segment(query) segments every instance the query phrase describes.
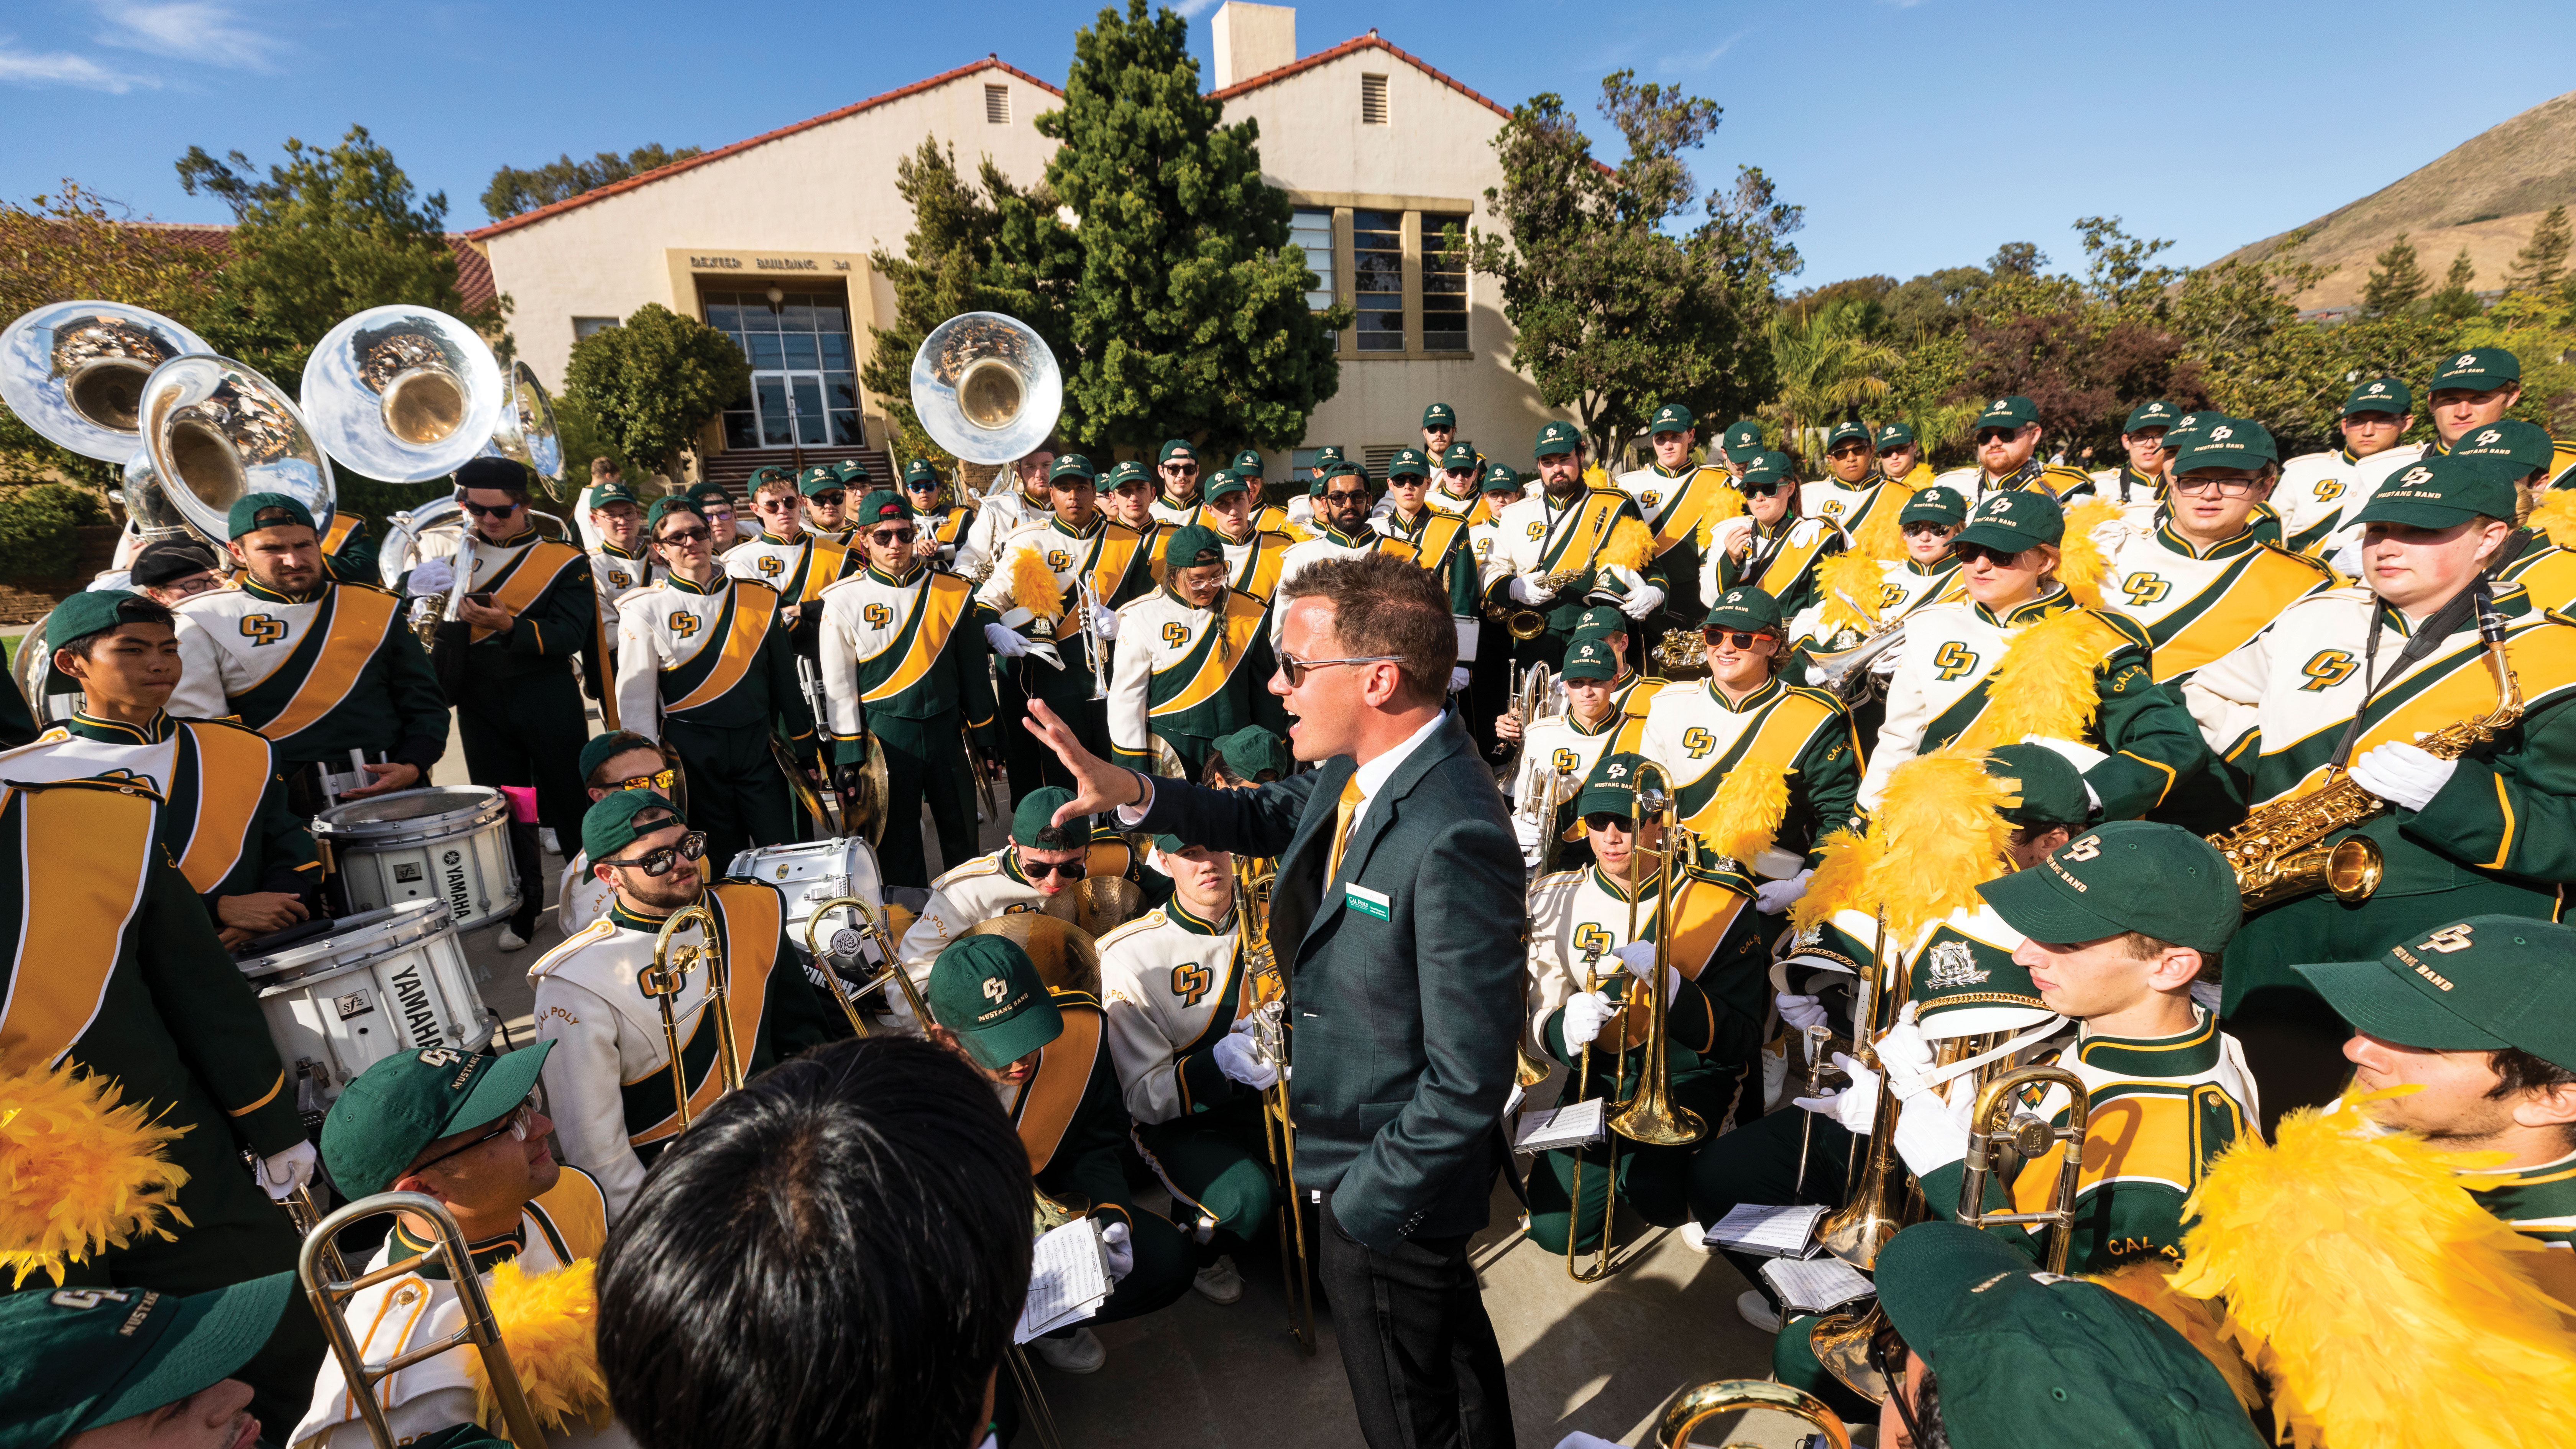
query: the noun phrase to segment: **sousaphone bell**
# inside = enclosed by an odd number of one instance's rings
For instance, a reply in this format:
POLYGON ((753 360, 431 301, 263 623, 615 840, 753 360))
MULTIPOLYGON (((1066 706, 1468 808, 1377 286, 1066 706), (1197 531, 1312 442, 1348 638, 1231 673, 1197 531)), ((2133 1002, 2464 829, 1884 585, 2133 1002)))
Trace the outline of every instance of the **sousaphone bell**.
POLYGON ((1017 319, 995 312, 969 312, 950 318, 932 330, 915 353, 910 372, 909 397, 923 427, 935 442, 961 461, 992 465, 1009 464, 1034 451, 1053 430, 1062 407, 1062 377, 1053 353, 1035 331, 1017 319))
POLYGON ((306 367, 303 400, 313 433, 336 460, 367 476, 397 483, 416 483, 448 475, 492 444, 508 397, 500 369, 489 348, 463 321, 429 308, 393 305, 367 309, 341 321, 320 341, 306 367))
POLYGON ((332 465, 294 401, 270 379, 245 363, 206 353, 173 359, 157 368, 143 387, 139 421, 144 461, 158 493, 190 530, 220 546, 228 538, 227 514, 234 501, 249 493, 280 493, 294 498, 311 513, 316 531, 326 532, 336 507, 332 465))
POLYGON ((118 501, 124 505, 137 535, 146 539, 187 534, 187 522, 161 493, 159 478, 143 455, 140 424, 143 393, 152 373, 164 363, 183 356, 212 353, 211 344, 178 322, 146 309, 100 300, 73 300, 32 309, 0 331, 0 400, 46 440, 86 457, 124 465, 127 483, 118 501))

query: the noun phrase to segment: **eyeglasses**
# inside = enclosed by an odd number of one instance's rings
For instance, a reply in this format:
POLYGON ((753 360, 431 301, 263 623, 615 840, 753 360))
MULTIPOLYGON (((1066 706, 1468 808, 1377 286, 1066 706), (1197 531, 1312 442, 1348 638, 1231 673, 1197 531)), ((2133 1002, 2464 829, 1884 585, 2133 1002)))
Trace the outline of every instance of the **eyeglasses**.
POLYGON ((791 496, 773 496, 758 501, 755 506, 761 511, 776 511, 793 509, 796 505, 796 499, 791 496))
POLYGON ((1770 638, 1770 634, 1714 629, 1704 629, 1702 635, 1704 644, 1710 647, 1724 646, 1738 650, 1750 650, 1756 641, 1770 638))
POLYGON ((1367 491, 1327 490, 1322 496, 1326 501, 1339 504, 1365 503, 1369 496, 1367 491))
POLYGON ((187 597, 218 587, 222 580, 212 572, 184 577, 159 586, 165 591, 187 597))
POLYGON ((1954 545, 1954 553, 1962 563, 1973 565, 1981 561, 1987 562, 1998 568, 2012 568, 2021 556, 2022 551, 2009 551, 1979 544, 1962 542, 1954 545))
POLYGON ((462 506, 468 514, 477 518, 488 517, 507 517, 516 512, 521 505, 515 502, 511 502, 496 506, 486 506, 465 502, 462 506))
POLYGON ((2191 474, 2172 480, 2169 486, 2173 491, 2191 495, 2202 495, 2214 491, 2223 498, 2240 498, 2248 496, 2263 480, 2259 479, 2233 479, 2195 478, 2191 474))
POLYGON ((409 1173, 423 1172, 440 1163, 481 1147, 505 1135, 524 1142, 537 1109, 533 1095, 521 1103, 489 1130, 460 1146, 411 1167, 409 1173))
POLYGON ((655 849, 638 858, 601 860, 593 863, 599 865, 641 868, 648 877, 659 879, 671 871, 678 859, 697 860, 703 856, 705 849, 705 835, 701 832, 690 832, 674 845, 655 849))
POLYGON ((887 548, 911 542, 915 536, 914 531, 908 528, 899 530, 889 528, 871 532, 867 536, 871 542, 887 548))
POLYGON ((656 541, 665 544, 704 542, 713 536, 706 527, 695 527, 675 530, 658 536, 656 541))
POLYGON ((1791 480, 1784 479, 1766 483, 1745 482, 1740 485, 1740 490, 1746 498, 1767 497, 1794 486, 1791 480))
POLYGON ((657 791, 669 791, 677 780, 677 769, 667 767, 661 770, 615 782, 613 788, 620 791, 639 789, 651 789, 657 791))
POLYGON ((1017 859, 1022 873, 1032 878, 1054 876, 1069 880, 1083 879, 1087 874, 1087 864, 1081 857, 1070 861, 1056 862, 1032 860, 1022 852, 1017 859))
POLYGON ((1587 830, 1594 833, 1615 829, 1626 832, 1632 828, 1633 823, 1627 814, 1613 811, 1597 811, 1583 816, 1583 823, 1587 830))
POLYGON ((1279 668, 1292 688, 1301 687, 1310 671, 1338 665, 1385 663, 1402 663, 1402 656, 1347 657, 1309 660, 1301 659, 1282 649, 1279 653, 1279 668))

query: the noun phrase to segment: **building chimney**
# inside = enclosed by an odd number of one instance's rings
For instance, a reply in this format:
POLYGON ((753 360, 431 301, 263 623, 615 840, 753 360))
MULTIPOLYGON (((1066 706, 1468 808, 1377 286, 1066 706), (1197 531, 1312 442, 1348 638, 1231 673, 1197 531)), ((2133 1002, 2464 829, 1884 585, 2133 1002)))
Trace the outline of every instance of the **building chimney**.
POLYGON ((1214 88, 1220 90, 1289 64, 1297 58, 1294 7, 1246 3, 1242 0, 1230 0, 1216 11, 1211 24, 1214 61, 1214 88))

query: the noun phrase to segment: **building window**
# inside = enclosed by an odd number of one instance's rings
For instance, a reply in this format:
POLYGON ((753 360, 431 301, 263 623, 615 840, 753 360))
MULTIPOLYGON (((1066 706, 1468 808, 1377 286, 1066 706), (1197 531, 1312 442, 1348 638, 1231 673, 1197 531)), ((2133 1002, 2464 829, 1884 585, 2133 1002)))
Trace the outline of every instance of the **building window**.
POLYGON ((1466 351, 1469 347, 1467 328, 1467 293, 1468 271, 1464 245, 1470 217, 1463 214, 1422 213, 1421 220, 1422 349, 1426 351, 1466 351), (1462 247, 1456 251, 1443 251, 1443 230, 1453 224, 1458 230, 1462 247))
POLYGON ((1405 347, 1402 240, 1403 212, 1388 210, 1357 209, 1353 211, 1353 255, 1354 299, 1357 310, 1357 347, 1362 352, 1403 351, 1405 347))
POLYGON ((1331 211, 1324 209, 1298 209, 1293 212, 1290 241, 1302 248, 1307 266, 1318 278, 1318 286, 1305 294, 1311 310, 1324 311, 1333 306, 1337 294, 1331 211))
POLYGON ((763 292, 704 292, 707 324, 729 334, 742 349, 754 369, 750 388, 723 413, 727 447, 862 446, 858 388, 844 294, 788 293, 774 309, 763 292))
POLYGON ((986 84, 984 88, 985 110, 988 124, 1007 125, 1011 121, 1010 96, 1007 86, 998 84, 986 84))
POLYGON ((572 320, 576 344, 601 331, 618 326, 621 319, 611 316, 576 316, 572 320))
POLYGON ((1369 125, 1385 125, 1389 123, 1387 87, 1387 76, 1382 74, 1362 74, 1361 115, 1362 123, 1369 125))

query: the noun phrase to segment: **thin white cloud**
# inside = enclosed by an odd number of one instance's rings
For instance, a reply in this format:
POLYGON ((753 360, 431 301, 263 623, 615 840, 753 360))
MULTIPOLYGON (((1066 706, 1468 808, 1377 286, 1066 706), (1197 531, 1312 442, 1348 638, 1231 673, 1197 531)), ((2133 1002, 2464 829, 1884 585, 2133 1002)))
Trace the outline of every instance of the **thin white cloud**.
POLYGON ((1664 73, 1676 73, 1702 70, 1719 59, 1750 32, 1749 28, 1737 32, 1707 51, 1694 55, 1667 58, 1658 62, 1657 70, 1664 73))
POLYGON ((1194 19, 1212 7, 1216 0, 1175 0, 1171 7, 1186 19, 1194 19))
POLYGON ((267 72, 274 68, 272 58, 285 42, 251 27, 231 8, 198 0, 165 0, 161 3, 133 3, 129 0, 99 0, 98 8, 110 27, 96 38, 103 44, 225 68, 267 72))
POLYGON ((0 84, 27 86, 63 85, 122 94, 137 89, 157 89, 160 83, 156 78, 111 70, 86 57, 66 52, 35 53, 17 49, 12 36, 0 36, 0 84))

